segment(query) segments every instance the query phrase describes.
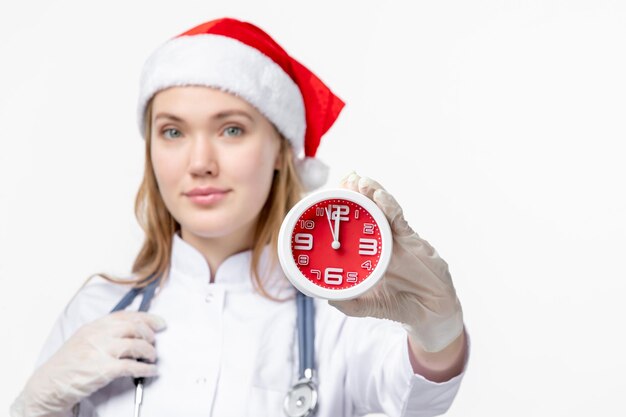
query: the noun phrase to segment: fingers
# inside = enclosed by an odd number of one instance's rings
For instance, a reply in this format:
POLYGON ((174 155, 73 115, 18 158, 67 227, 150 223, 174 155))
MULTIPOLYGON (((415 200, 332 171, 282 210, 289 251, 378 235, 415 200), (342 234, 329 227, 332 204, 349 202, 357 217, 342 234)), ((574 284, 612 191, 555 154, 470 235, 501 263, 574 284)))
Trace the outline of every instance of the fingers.
MULTIPOLYGON (((74 393, 84 393, 88 394, 105 385, 114 379, 121 376, 148 377, 157 375, 157 351, 155 347, 155 332, 164 328, 164 322, 159 316, 142 312, 124 311, 109 314, 81 326, 41 368, 40 373, 49 376, 40 379, 54 385, 64 384, 72 388, 74 393)), ((70 400, 75 401, 75 394, 70 400)))
POLYGON ((374 193, 378 190, 385 190, 381 184, 372 179, 368 177, 361 177, 358 181, 358 191, 373 200, 374 193))
POLYGON ((392 233, 397 236, 407 236, 415 233, 405 220, 402 209, 394 197, 378 182, 368 177, 361 177, 353 171, 341 179, 341 185, 346 188, 356 191, 366 196, 376 203, 381 209, 385 215, 392 229, 392 233))
POLYGON ((344 300, 328 300, 328 304, 336 308, 346 315, 356 317, 364 317, 369 316, 372 309, 372 305, 377 301, 373 291, 368 291, 368 292, 352 299, 344 300))
POLYGON ((140 359, 152 363, 156 362, 157 356, 157 352, 154 346, 150 343, 142 339, 122 338, 124 339, 116 339, 110 349, 110 355, 116 358, 121 359, 129 358, 136 359, 140 359))
POLYGON ((344 188, 359 192, 358 191, 358 186, 357 184, 360 177, 356 172, 352 171, 344 177, 340 182, 340 185, 344 188))
POLYGON ((157 366, 153 363, 157 362, 157 351, 155 347, 155 332, 165 329, 165 321, 159 316, 151 313, 131 311, 120 311, 108 315, 113 320, 118 322, 114 325, 113 335, 117 337, 112 341, 107 353, 114 359, 111 366, 116 377, 124 376, 141 377, 152 377, 158 374, 157 366))
POLYGON ((415 233, 404 218, 403 211, 402 209, 394 197, 382 188, 375 191, 372 198, 377 205, 381 208, 387 218, 392 230, 392 233, 397 236, 407 236, 415 233))
POLYGON ((346 315, 350 316, 363 317, 359 308, 359 302, 354 299, 350 299, 348 300, 337 301, 335 300, 328 300, 328 304, 336 308, 340 311, 346 315))
POLYGON ((155 337, 154 333, 166 328, 165 322, 160 316, 153 314, 144 312, 124 311, 109 314, 109 319, 115 321, 113 334, 118 337, 135 338, 144 339, 154 344, 155 337))
POLYGON ((153 377, 158 375, 158 369, 157 365, 145 363, 130 359, 123 359, 116 362, 116 373, 118 377, 130 376, 134 378, 145 377, 153 377))
POLYGON ((340 185, 345 188, 358 192, 364 195, 373 200, 373 195, 376 190, 381 189, 385 190, 379 183, 367 177, 363 177, 359 176, 356 172, 353 171, 348 174, 340 181, 340 185))
POLYGON ((122 338, 129 338, 142 339, 147 341, 150 343, 155 343, 155 333, 150 326, 149 327, 146 323, 139 319, 132 319, 118 324, 116 329, 114 332, 114 336, 122 338))
POLYGON ((124 310, 112 314, 120 314, 120 316, 128 320, 133 320, 131 321, 137 322, 141 321, 148 325, 153 331, 158 331, 162 330, 166 328, 166 322, 162 317, 155 314, 144 312, 124 310))
POLYGON ((134 313, 131 317, 130 321, 134 326, 131 335, 127 335, 127 337, 141 337, 146 339, 149 338, 154 339, 154 332, 160 331, 166 328, 166 324, 163 318, 154 314, 143 312, 132 312, 134 313))
POLYGON ((380 189, 384 190, 383 186, 374 180, 368 177, 363 177, 359 176, 356 172, 353 171, 348 174, 340 181, 340 185, 344 187, 361 193, 365 195, 369 198, 373 200, 373 195, 376 190, 380 189))
POLYGON ((110 340, 110 346, 107 350, 110 356, 117 359, 140 359, 149 362, 155 362, 157 358, 157 353, 154 345, 156 341, 155 336, 155 332, 165 328, 165 322, 160 316, 144 312, 126 311, 119 311, 108 315, 101 319, 108 321, 107 339, 110 340))
POLYGON ((165 320, 161 317, 157 315, 149 313, 138 312, 139 317, 143 319, 154 331, 159 331, 163 330, 167 327, 165 320))

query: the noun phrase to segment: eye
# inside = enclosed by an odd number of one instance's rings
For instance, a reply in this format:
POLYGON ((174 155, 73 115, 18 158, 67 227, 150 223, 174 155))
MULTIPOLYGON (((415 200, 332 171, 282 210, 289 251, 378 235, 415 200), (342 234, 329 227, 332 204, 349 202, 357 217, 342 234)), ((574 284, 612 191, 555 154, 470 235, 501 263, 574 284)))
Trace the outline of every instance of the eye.
POLYGON ((176 137, 180 137, 181 134, 180 131, 174 128, 167 128, 169 129, 164 129, 162 132, 163 135, 167 137, 167 132, 175 132, 177 133, 173 136, 176 137))
POLYGON ((243 133, 243 129, 237 126, 229 126, 224 129, 224 135, 227 136, 241 136, 243 133))

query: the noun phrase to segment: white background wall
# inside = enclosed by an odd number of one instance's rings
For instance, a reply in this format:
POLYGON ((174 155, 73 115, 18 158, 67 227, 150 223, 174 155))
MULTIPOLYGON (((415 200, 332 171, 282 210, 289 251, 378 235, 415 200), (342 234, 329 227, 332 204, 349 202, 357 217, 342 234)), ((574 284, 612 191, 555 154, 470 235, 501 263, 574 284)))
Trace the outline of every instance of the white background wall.
POLYGON ((0 409, 6 410, 28 377, 39 350, 57 315, 87 276, 95 272, 128 273, 143 237, 133 215, 134 199, 143 168, 143 144, 134 121, 139 70, 150 52, 168 38, 203 21, 226 15, 255 22, 280 41, 287 50, 321 76, 348 105, 320 147, 319 154, 331 167, 331 186, 351 169, 380 181, 402 204, 410 224, 448 260, 473 342, 471 365, 449 416, 623 416, 626 366, 624 318, 626 209, 624 147, 626 128, 626 3, 617 0, 439 1, 361 1, 269 2, 242 1, 24 2, 3 0, 0 4, 0 281, 1 350, 0 355, 0 409))

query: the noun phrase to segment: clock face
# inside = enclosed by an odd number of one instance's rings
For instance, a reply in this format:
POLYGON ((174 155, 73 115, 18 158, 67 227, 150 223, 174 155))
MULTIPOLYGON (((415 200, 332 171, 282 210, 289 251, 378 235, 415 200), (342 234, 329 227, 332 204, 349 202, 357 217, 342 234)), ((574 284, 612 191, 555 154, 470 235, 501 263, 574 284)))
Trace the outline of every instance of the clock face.
POLYGON ((359 193, 345 189, 323 190, 308 196, 292 209, 283 223, 279 237, 279 259, 288 277, 298 289, 308 295, 331 299, 344 299, 353 298, 368 290, 381 278, 388 263, 391 246, 391 234, 387 221, 382 212, 371 200, 359 193))

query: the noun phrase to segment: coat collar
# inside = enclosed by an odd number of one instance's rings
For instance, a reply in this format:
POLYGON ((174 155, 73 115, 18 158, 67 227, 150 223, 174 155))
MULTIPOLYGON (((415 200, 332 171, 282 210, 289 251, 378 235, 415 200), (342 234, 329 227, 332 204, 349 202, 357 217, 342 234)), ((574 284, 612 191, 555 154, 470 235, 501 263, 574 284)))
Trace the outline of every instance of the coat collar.
MULTIPOLYGON (((172 251, 171 258, 172 270, 180 274, 209 283, 211 279, 211 272, 208 263, 201 252, 185 240, 176 232, 173 236, 172 251)), ((245 268, 249 266, 251 260, 252 250, 246 250, 232 255, 225 259, 220 265, 215 273, 214 283, 239 283, 244 282, 249 277, 249 273, 243 273, 245 268)))
MULTIPOLYGON (((171 259, 171 279, 179 277, 193 281, 200 285, 209 285, 211 280, 211 272, 208 264, 202 253, 176 233, 173 234, 171 259)), ((232 254, 222 262, 215 273, 214 284, 226 284, 252 288, 252 278, 250 268, 252 257, 252 249, 232 254)), ((292 287, 277 262, 273 269, 268 269, 271 258, 270 248, 268 244, 262 252, 258 269, 267 291, 271 288, 280 292, 291 289, 292 287)))

